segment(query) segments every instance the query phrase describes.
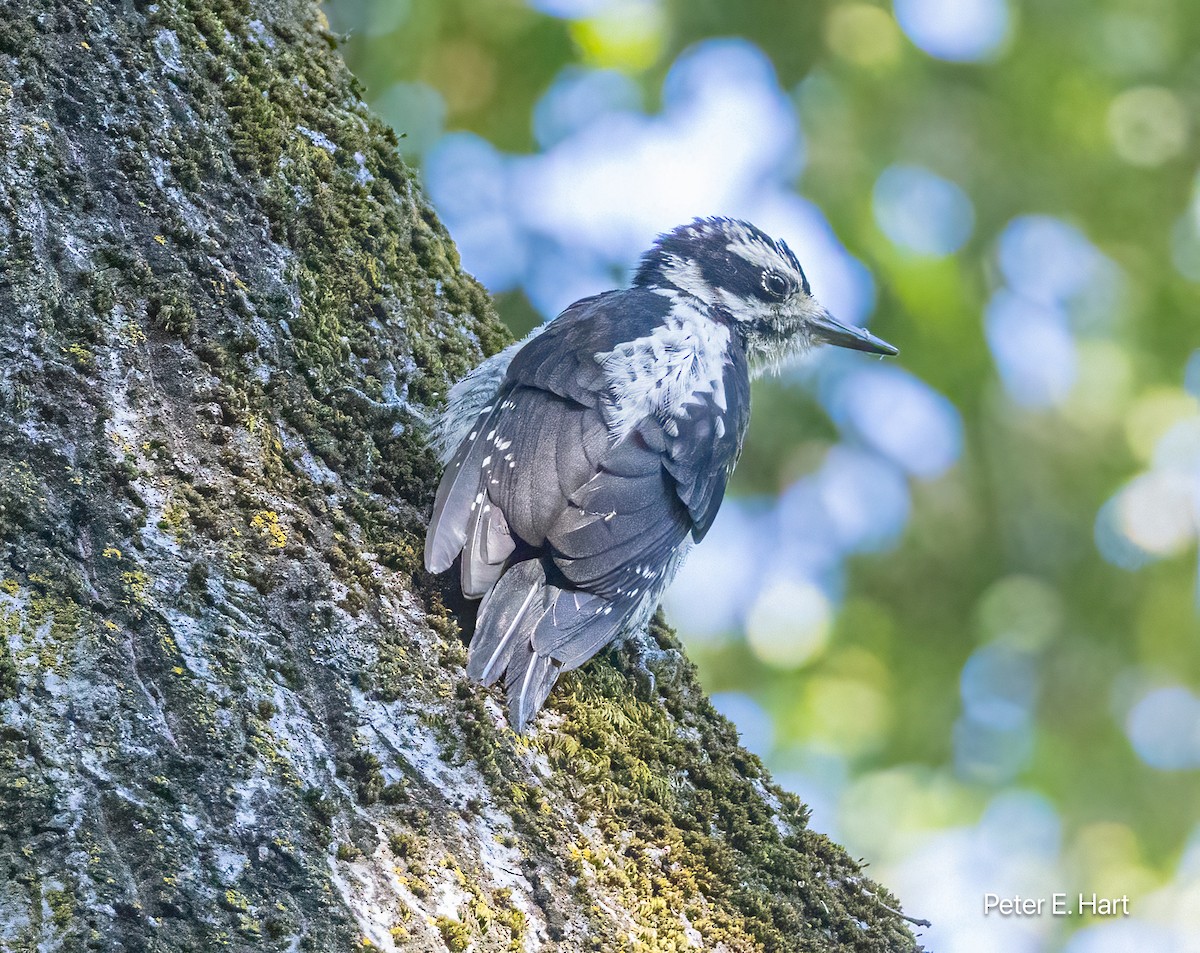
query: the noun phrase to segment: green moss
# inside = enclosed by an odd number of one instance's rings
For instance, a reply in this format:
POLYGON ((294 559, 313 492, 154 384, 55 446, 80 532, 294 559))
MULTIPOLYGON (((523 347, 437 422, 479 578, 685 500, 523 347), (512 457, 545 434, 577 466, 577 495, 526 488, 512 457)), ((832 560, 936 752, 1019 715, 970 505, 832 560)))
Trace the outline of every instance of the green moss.
MULTIPOLYGON (((136 347, 157 334, 183 339, 224 387, 222 428, 258 419, 271 431, 278 420, 295 429, 328 466, 367 492, 350 503, 365 534, 361 542, 390 567, 409 572, 418 569, 421 527, 416 516, 431 495, 438 471, 410 417, 379 414, 358 396, 381 401, 389 371, 403 374, 396 384, 411 402, 433 403, 479 356, 508 342, 483 289, 459 270, 457 255, 447 234, 412 188, 412 175, 399 158, 393 134, 355 104, 355 87, 316 24, 267 26, 281 40, 270 47, 252 40, 249 22, 260 14, 240 0, 207 4, 157 4, 149 15, 154 28, 173 32, 185 68, 171 77, 208 131, 203 137, 187 134, 183 125, 122 124, 137 205, 146 211, 140 235, 131 241, 127 231, 98 246, 96 267, 82 274, 91 315, 125 315, 117 342, 136 347), (273 237, 286 253, 285 289, 249 264, 240 275, 219 254, 227 233, 196 234, 148 172, 153 156, 167 159, 176 187, 207 208, 215 196, 247 221, 265 214, 273 237), (270 344, 272 361, 287 372, 268 386, 248 373, 247 360, 270 344), (250 318, 266 324, 275 338, 286 321, 286 342, 260 340, 245 333, 250 318), (246 181, 230 175, 223 161, 225 137, 246 181), (331 150, 316 142, 318 135, 337 145, 331 150)), ((303 481, 285 458, 278 439, 263 439, 262 472, 237 474, 296 496, 303 481)), ((190 527, 214 539, 229 534, 229 499, 179 500, 190 527)), ((107 326, 75 316, 62 324, 81 324, 59 347, 87 374, 107 326)), ((130 107, 156 109, 163 90, 134 87, 130 107)), ((182 542, 182 516, 176 511, 162 520, 182 542)), ((15 493, 12 509, 27 510, 36 493, 15 493)), ((8 516, 0 498, 0 530, 8 516)))
POLYGON ((389 837, 389 846, 397 858, 402 860, 419 856, 423 851, 420 839, 414 834, 408 831, 393 832, 389 837))
POLYGON ((377 803, 385 788, 380 762, 377 756, 356 741, 348 758, 339 765, 338 775, 352 781, 359 803, 365 806, 377 803))
POLYGON ((221 898, 221 905, 227 909, 236 912, 243 913, 249 910, 249 904, 247 899, 237 891, 232 889, 226 890, 221 898))
MULTIPOLYGON (((295 252, 286 277, 294 283, 300 310, 293 314, 288 296, 250 302, 253 309, 289 323, 288 348, 305 387, 286 385, 271 392, 279 411, 329 467, 372 491, 350 501, 353 516, 366 533, 362 542, 391 567, 412 572, 419 566, 421 526, 414 520, 398 521, 393 499, 410 499, 418 508, 430 497, 438 470, 412 422, 397 430, 394 417, 382 418, 356 395, 382 401, 384 377, 406 364, 414 369, 401 381, 409 400, 430 404, 477 359, 477 347, 495 351, 508 340, 482 288, 460 272, 453 244, 429 211, 419 203, 415 213, 395 197, 411 192, 411 174, 396 154, 393 134, 367 114, 343 109, 350 78, 332 62, 327 45, 304 41, 277 45, 269 54, 257 45, 229 43, 228 36, 245 36, 251 11, 241 3, 223 3, 207 11, 193 11, 190 25, 165 18, 183 41, 191 27, 211 56, 209 75, 217 78, 237 163, 264 183, 258 199, 269 217, 273 239, 295 252)), ((228 380, 251 393, 251 405, 262 401, 234 366, 228 380)), ((202 162, 181 144, 180 159, 202 162)), ((220 357, 223 375, 230 362, 220 357)))
POLYGON ((469 948, 471 941, 471 932, 462 922, 443 916, 438 916, 435 921, 435 925, 441 934, 448 950, 454 953, 462 953, 469 948))
MULTIPOLYGON (((0 701, 16 697, 19 684, 17 668, 7 645, 0 641, 0 701)), ((3 620, 0 616, 0 634, 3 634, 3 620)))
POLYGON ((508 947, 511 953, 517 953, 524 949, 524 942, 527 926, 527 919, 524 913, 511 903, 511 891, 506 888, 496 891, 496 900, 500 907, 494 914, 494 918, 499 925, 508 931, 510 941, 508 947))
POLYGON ((196 313, 187 296, 186 288, 181 280, 175 278, 169 280, 165 287, 148 297, 146 308, 148 318, 161 329, 173 335, 186 336, 194 330, 196 323, 196 313))
POLYGON ((71 926, 75 913, 75 899, 72 892, 65 890, 48 890, 43 897, 50 909, 53 922, 59 931, 64 931, 71 926))
POLYGON ((0 459, 0 538, 15 538, 19 531, 31 528, 47 516, 47 505, 46 488, 37 477, 29 463, 23 460, 9 461, 0 459))

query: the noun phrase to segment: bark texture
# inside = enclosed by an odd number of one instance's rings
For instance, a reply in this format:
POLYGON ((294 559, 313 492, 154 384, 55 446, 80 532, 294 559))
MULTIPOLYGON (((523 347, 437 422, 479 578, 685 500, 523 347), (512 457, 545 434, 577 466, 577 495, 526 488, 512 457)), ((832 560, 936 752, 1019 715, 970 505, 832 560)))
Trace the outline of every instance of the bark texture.
POLYGON ((0 7, 0 950, 530 950, 543 949, 914 950, 889 896, 835 845, 807 828, 803 805, 776 788, 705 699, 669 631, 656 623, 646 646, 614 652, 561 682, 530 740, 506 731, 498 699, 466 681, 459 628, 419 565, 424 520, 438 473, 418 422, 456 376, 507 340, 481 287, 460 271, 454 247, 396 154, 394 136, 366 111, 320 14, 307 0, 6 0, 0 7))

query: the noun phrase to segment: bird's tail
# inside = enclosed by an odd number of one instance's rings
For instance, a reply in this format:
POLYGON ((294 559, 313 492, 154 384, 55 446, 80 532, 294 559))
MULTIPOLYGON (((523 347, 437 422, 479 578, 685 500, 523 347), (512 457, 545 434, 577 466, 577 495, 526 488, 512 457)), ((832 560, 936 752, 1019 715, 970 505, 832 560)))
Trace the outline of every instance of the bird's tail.
POLYGON ((504 574, 483 600, 469 651, 467 674, 487 686, 503 679, 507 690, 510 722, 515 731, 521 732, 540 708, 553 685, 561 668, 550 656, 539 654, 533 647, 533 634, 549 607, 556 588, 548 585, 540 560, 532 559, 517 564, 504 574))
POLYGON ((521 733, 540 709, 560 673, 579 666, 616 637, 623 618, 606 599, 596 595, 561 588, 548 581, 545 561, 536 558, 516 563, 505 572, 483 600, 469 651, 467 671, 470 677, 488 686, 503 680, 508 698, 510 725, 521 733))

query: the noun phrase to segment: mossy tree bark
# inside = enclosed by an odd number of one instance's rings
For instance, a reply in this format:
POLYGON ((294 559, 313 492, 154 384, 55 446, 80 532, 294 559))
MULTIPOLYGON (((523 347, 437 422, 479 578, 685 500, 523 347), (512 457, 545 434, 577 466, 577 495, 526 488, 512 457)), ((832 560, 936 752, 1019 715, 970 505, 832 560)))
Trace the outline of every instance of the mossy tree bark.
POLYGON ((0 942, 4 950, 676 949, 914 949, 894 901, 833 844, 807 828, 803 806, 774 787, 705 700, 670 634, 656 624, 652 660, 617 651, 561 682, 530 740, 507 732, 497 699, 464 680, 462 638, 419 565, 424 519, 438 473, 416 420, 471 363, 507 340, 481 288, 460 271, 453 246, 396 154, 396 138, 366 111, 317 10, 306 0, 6 1, 0 13, 0 942))

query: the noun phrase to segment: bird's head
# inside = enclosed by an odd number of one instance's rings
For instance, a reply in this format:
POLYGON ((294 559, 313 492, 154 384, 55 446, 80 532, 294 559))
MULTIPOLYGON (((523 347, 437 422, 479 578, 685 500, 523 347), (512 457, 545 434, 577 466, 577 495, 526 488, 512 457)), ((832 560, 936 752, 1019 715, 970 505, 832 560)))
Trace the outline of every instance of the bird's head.
POLYGON ((774 240, 746 221, 721 218, 698 219, 663 235, 643 258, 634 281, 637 286, 663 289, 689 295, 728 314, 735 332, 744 346, 753 373, 777 367, 788 358, 822 342, 883 355, 898 354, 897 349, 863 329, 838 323, 814 298, 808 281, 793 252, 782 241, 774 240))

